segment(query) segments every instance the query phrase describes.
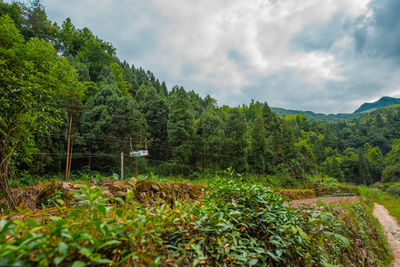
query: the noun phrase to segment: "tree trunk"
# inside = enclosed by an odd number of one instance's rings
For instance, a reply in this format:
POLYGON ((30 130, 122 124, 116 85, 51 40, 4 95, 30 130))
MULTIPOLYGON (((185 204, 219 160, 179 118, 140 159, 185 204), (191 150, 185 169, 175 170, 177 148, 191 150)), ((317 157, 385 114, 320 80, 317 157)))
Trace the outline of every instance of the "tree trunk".
POLYGON ((70 155, 70 145, 71 137, 72 119, 72 111, 70 114, 69 126, 68 137, 67 151, 66 166, 65 176, 65 180, 68 181, 69 175, 68 171, 69 169, 70 163, 69 165, 70 155))
POLYGON ((6 156, 2 153, 0 151, 0 182, 1 190, 3 193, 6 200, 7 205, 10 210, 15 210, 16 206, 17 206, 10 187, 8 177, 8 167, 9 161, 6 156))

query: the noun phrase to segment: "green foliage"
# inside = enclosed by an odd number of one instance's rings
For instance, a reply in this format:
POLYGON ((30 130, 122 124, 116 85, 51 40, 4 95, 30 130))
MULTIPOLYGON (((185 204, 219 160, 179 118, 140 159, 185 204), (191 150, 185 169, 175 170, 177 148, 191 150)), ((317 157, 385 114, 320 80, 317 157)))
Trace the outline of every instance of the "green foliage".
POLYGON ((195 132, 193 127, 194 117, 192 106, 184 90, 182 88, 172 95, 169 109, 170 111, 167 127, 168 131, 168 138, 171 149, 172 158, 174 162, 180 164, 181 168, 181 172, 188 174, 188 169, 194 161, 195 154, 193 141, 195 132))
POLYGON ((396 139, 393 143, 392 149, 387 155, 386 160, 385 158, 386 166, 386 167, 383 172, 382 177, 382 182, 400 181, 400 160, 399 162, 400 156, 400 139, 396 139))
POLYGON ((211 266, 239 265, 276 266, 302 266, 319 265, 325 262, 340 264, 347 264, 357 259, 366 249, 370 258, 378 264, 386 259, 388 251, 369 209, 362 202, 343 206, 344 212, 324 205, 321 212, 292 209, 285 205, 282 198, 263 186, 238 180, 215 177, 208 187, 208 192, 200 202, 175 202, 172 208, 162 202, 154 206, 145 208, 135 201, 133 191, 128 191, 126 198, 106 199, 102 197, 102 191, 93 186, 84 186, 74 194, 76 202, 73 207, 67 207, 61 199, 54 201, 55 207, 43 211, 47 214, 39 221, 27 217, 22 220, 0 220, 0 264, 5 265, 19 264, 47 266, 52 265, 109 265, 113 266, 142 264, 147 266, 168 263, 176 266, 205 264, 211 266), (355 231, 360 231, 360 235, 354 236, 355 231), (359 248, 359 241, 363 246, 359 248))
MULTIPOLYGON (((51 133, 57 125, 61 125, 60 106, 65 104, 71 98, 78 99, 83 95, 84 87, 78 80, 75 69, 63 58, 58 56, 50 43, 34 38, 25 43, 21 35, 11 19, 7 16, 0 17, 0 85, 1 89, 0 96, 0 160, 1 164, 0 175, 7 178, 7 162, 17 159, 19 164, 30 160, 36 146, 34 135, 41 136, 51 133)), ((12 165, 17 165, 12 161, 12 165)))
POLYGON ((372 201, 376 202, 385 206, 385 207, 389 212, 392 216, 396 217, 397 220, 400 221, 400 200, 389 194, 378 189, 370 188, 361 185, 360 190, 360 195, 371 200, 372 201))
POLYGON ((224 167, 232 166, 236 172, 240 173, 244 172, 248 169, 247 156, 246 122, 243 114, 239 110, 234 108, 229 111, 228 118, 226 122, 224 132, 225 140, 223 146, 223 153, 227 158, 229 160, 224 163, 229 162, 229 165, 224 167))

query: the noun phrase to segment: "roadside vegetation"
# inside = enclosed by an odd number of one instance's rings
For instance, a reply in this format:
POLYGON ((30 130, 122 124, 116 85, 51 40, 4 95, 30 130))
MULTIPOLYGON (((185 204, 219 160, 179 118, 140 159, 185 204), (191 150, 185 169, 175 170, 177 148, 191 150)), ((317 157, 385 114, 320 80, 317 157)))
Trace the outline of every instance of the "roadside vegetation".
MULTIPOLYGON (((82 186, 73 193, 73 201, 63 198, 63 194, 55 193, 43 207, 35 212, 23 210, 3 216, 0 222, 0 264, 25 264, 46 266, 56 264, 77 266, 109 264, 113 266, 130 266, 135 264, 176 266, 189 265, 221 266, 256 265, 279 266, 284 265, 301 266, 354 263, 363 262, 371 266, 383 266, 390 260, 390 254, 379 226, 371 214, 371 207, 363 202, 358 202, 332 207, 322 203, 319 211, 303 209, 299 210, 290 208, 284 204, 284 199, 267 187, 243 181, 239 179, 214 177, 203 190, 205 195, 199 200, 178 198, 171 204, 161 198, 150 206, 140 204, 136 199, 132 190, 128 190, 125 197, 107 198, 102 195, 103 189, 90 185, 82 186), (368 251, 368 256, 363 255, 364 251, 368 251)), ((161 188, 163 183, 152 182, 161 188)))

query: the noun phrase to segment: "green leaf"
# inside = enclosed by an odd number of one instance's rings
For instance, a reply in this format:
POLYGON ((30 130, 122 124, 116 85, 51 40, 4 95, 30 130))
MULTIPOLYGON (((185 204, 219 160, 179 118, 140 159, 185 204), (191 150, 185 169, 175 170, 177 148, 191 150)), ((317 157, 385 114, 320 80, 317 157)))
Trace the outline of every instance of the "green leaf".
POLYGON ((58 265, 64 260, 65 256, 58 256, 60 257, 55 257, 53 262, 54 262, 55 265, 58 265))
POLYGON ((117 198, 113 198, 122 204, 123 205, 125 205, 125 201, 121 198, 119 197, 115 197, 117 198))
POLYGON ((121 217, 123 213, 123 209, 119 208, 117 208, 116 211, 115 211, 118 217, 121 217))
POLYGON ((108 241, 102 244, 98 249, 100 249, 104 247, 112 245, 121 243, 120 241, 116 240, 112 240, 108 241))
POLYGON ((83 246, 80 250, 81 254, 86 255, 84 256, 90 257, 92 254, 92 250, 88 248, 84 247, 83 246))
POLYGON ((252 259, 248 262, 249 266, 253 266, 257 264, 258 263, 258 259, 252 259))
POLYGON ((152 267, 156 267, 160 265, 161 263, 161 258, 159 257, 157 257, 152 264, 152 267))
POLYGON ((126 199, 125 202, 128 203, 133 199, 134 199, 134 194, 132 190, 128 190, 127 193, 126 199))
POLYGON ((350 248, 350 244, 349 240, 345 237, 341 235, 337 235, 336 233, 335 238, 336 240, 342 242, 346 248, 350 248))
POLYGON ((335 234, 333 233, 328 231, 324 231, 324 234, 329 238, 333 235, 335 234))
POLYGON ((75 261, 72 265, 71 267, 83 267, 87 265, 83 262, 81 261, 75 261))
POLYGON ((104 216, 106 216, 107 212, 106 207, 103 205, 98 205, 97 207, 100 213, 104 216))
POLYGON ((60 242, 59 244, 58 242, 58 249, 61 254, 65 256, 67 254, 69 246, 65 243, 64 242, 60 242))

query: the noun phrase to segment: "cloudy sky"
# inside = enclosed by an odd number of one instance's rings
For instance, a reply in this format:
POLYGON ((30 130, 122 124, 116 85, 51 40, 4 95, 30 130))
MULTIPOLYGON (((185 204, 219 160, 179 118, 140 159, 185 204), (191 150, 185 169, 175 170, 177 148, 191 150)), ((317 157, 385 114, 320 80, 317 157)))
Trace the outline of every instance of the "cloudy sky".
POLYGON ((326 113, 351 112, 364 102, 373 101, 385 95, 400 97, 400 1, 396 0, 196 0, 71 0, 65 1, 43 0, 48 17, 60 24, 69 16, 77 28, 87 27, 102 39, 111 42, 117 49, 120 59, 152 71, 161 80, 165 80, 169 87, 178 84, 196 91, 202 96, 209 94, 217 99, 219 105, 226 104, 235 106, 253 100, 266 101, 272 106, 326 113))

